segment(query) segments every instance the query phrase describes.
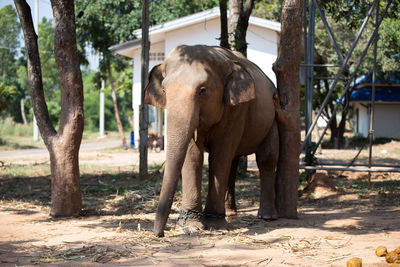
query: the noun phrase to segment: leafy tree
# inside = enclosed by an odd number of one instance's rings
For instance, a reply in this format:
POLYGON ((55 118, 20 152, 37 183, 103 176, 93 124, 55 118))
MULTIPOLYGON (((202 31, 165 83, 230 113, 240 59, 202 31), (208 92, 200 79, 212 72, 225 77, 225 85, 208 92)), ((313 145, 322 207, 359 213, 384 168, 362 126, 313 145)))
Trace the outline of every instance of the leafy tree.
POLYGON ((263 18, 275 21, 280 21, 281 17, 281 0, 263 0, 259 1, 255 0, 255 3, 254 8, 252 14, 254 16, 263 18))
POLYGON ((15 87, 11 85, 7 85, 7 84, 0 80, 0 113, 6 109, 13 98, 17 95, 18 95, 18 91, 15 87))
POLYGON ((383 72, 390 73, 397 71, 399 71, 400 63, 400 15, 398 12, 397 14, 384 20, 382 23, 380 31, 380 40, 378 43, 377 62, 379 62, 381 66, 380 68, 383 72))
POLYGON ((127 1, 89 1, 76 0, 78 38, 81 48, 90 45, 95 51, 101 55, 101 59, 99 64, 101 79, 108 77, 112 88, 111 93, 113 101, 114 111, 115 116, 122 141, 123 147, 126 142, 123 128, 119 113, 118 104, 116 95, 112 67, 113 62, 119 66, 124 63, 116 57, 113 56, 108 48, 115 44, 128 39, 133 39, 132 31, 133 33, 135 23, 140 17, 137 12, 137 2, 127 1))
MULTIPOLYGON (((343 55, 346 56, 369 9, 371 8, 372 2, 358 0, 356 1, 337 0, 333 1, 322 1, 321 5, 336 37, 339 47, 343 55)), ((345 97, 344 104, 340 110, 341 114, 341 119, 339 123, 336 119, 336 116, 331 115, 334 108, 334 103, 342 93, 348 79, 355 68, 367 43, 375 28, 375 20, 373 16, 369 21, 365 30, 349 61, 347 68, 343 75, 344 80, 338 82, 334 92, 331 97, 328 105, 322 112, 328 119, 332 117, 331 125, 329 125, 331 132, 331 141, 338 149, 343 138, 345 129, 345 125, 349 112, 349 97, 351 90, 345 97)), ((398 47, 400 43, 399 25, 400 23, 396 10, 398 1, 395 1, 386 17, 383 21, 380 30, 380 39, 378 43, 378 56, 377 63, 378 71, 385 71, 389 76, 391 72, 398 70, 400 65, 398 47)), ((313 62, 322 64, 329 63, 340 64, 335 50, 327 35, 321 20, 317 17, 315 37, 316 56, 313 62)), ((316 80, 315 85, 316 90, 314 96, 314 109, 319 107, 329 89, 329 84, 327 80, 320 81, 316 80)), ((366 58, 358 71, 357 76, 365 75, 372 71, 373 57, 372 49, 370 48, 366 58)), ((335 77, 337 69, 327 68, 316 68, 315 75, 321 77, 335 77)), ((380 1, 380 6, 382 10, 386 5, 388 1, 380 1)))
POLYGON ((7 76, 11 74, 15 73, 16 69, 14 63, 18 53, 19 45, 19 36, 21 30, 17 15, 14 8, 10 5, 6 5, 6 6, 0 9, 0 76, 3 80, 7 74, 7 76))
POLYGON ((20 94, 17 84, 16 86, 18 65, 16 63, 16 59, 18 55, 19 45, 19 37, 21 29, 15 9, 11 5, 7 5, 0 9, 0 112, 4 111, 12 102, 12 100, 20 94))

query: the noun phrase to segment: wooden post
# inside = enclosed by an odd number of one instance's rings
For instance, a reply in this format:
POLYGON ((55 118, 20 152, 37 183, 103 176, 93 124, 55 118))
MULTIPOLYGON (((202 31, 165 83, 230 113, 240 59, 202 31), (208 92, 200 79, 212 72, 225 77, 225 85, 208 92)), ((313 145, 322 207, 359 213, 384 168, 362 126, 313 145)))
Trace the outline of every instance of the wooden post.
POLYGON ((141 94, 140 117, 140 141, 139 150, 140 154, 139 173, 139 177, 146 178, 148 174, 148 166, 147 162, 148 156, 148 107, 144 102, 144 91, 147 79, 148 72, 149 66, 149 52, 150 46, 148 34, 149 22, 149 0, 142 0, 142 39, 141 46, 142 44, 141 63, 141 94))

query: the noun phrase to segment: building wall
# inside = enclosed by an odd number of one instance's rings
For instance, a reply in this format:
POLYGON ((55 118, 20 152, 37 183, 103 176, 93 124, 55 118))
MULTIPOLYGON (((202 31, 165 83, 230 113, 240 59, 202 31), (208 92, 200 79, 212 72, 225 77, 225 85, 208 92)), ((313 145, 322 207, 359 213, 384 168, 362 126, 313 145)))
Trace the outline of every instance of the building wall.
POLYGON ((400 139, 400 104, 375 104, 375 114, 374 119, 375 137, 384 137, 400 139))
POLYGON ((276 86, 276 81, 275 74, 272 69, 272 65, 276 60, 278 52, 278 34, 274 31, 263 28, 257 26, 249 25, 246 39, 248 43, 248 48, 247 55, 250 60, 258 65, 264 72, 274 83, 276 86))
MULTIPOLYGON (((134 122, 135 142, 135 146, 138 147, 139 145, 139 109, 141 101, 141 50, 138 49, 133 52, 133 62, 134 60, 133 69, 133 79, 132 98, 133 118, 134 122)), ((163 57, 160 56, 164 53, 165 42, 162 42, 152 44, 149 53, 157 56, 155 58, 153 55, 149 61, 149 71, 155 66, 163 62, 163 57)), ((149 106, 149 109, 153 109, 149 113, 155 115, 154 121, 150 130, 152 131, 161 133, 162 129, 161 124, 161 118, 154 114, 159 114, 159 111, 155 107, 149 106)))
MULTIPOLYGON (((400 139, 400 104, 375 103, 374 122, 374 133, 375 137, 383 137, 400 139)), ((354 113, 354 133, 359 134, 364 137, 367 137, 369 132, 370 110, 369 105, 357 103, 354 106, 355 115, 354 113)))
POLYGON ((355 103, 354 106, 354 118, 353 116, 354 124, 354 131, 353 129, 354 134, 364 136, 362 137, 366 137, 368 136, 369 126, 369 121, 368 108, 363 105, 359 103, 355 103))

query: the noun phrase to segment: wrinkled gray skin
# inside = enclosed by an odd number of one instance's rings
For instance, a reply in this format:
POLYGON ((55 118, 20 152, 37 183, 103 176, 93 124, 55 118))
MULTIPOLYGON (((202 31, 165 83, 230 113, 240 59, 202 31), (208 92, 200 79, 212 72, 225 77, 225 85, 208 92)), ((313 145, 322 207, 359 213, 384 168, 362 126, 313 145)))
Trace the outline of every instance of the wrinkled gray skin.
POLYGON ((170 211, 178 180, 182 176, 182 189, 183 193, 182 208, 188 211, 194 211, 198 214, 202 213, 201 190, 201 182, 204 150, 209 152, 209 189, 203 219, 193 219, 200 225, 210 228, 220 228, 226 226, 225 213, 235 213, 234 184, 239 156, 255 153, 260 173, 260 185, 261 193, 258 217, 265 219, 277 219, 277 213, 275 207, 275 172, 278 156, 278 134, 273 97, 276 90, 273 84, 259 68, 239 54, 222 48, 199 45, 195 46, 180 46, 174 49, 163 63, 153 68, 149 75, 148 84, 145 91, 145 103, 167 109, 167 140, 166 163, 158 207, 153 232, 158 236, 163 236, 165 227, 170 211))

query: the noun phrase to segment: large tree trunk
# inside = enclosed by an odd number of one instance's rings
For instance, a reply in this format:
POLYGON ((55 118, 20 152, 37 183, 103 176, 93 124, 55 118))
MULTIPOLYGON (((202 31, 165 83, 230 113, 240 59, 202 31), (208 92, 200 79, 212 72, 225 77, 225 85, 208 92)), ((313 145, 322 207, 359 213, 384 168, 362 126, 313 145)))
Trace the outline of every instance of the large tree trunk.
POLYGON ((51 208, 50 215, 55 216, 75 216, 80 214, 82 204, 80 187, 79 164, 79 149, 81 142, 84 122, 83 105, 83 84, 77 54, 75 27, 74 2, 69 0, 51 0, 53 10, 55 30, 55 58, 57 63, 60 80, 61 96, 61 103, 60 124, 58 134, 50 121, 48 110, 44 96, 37 38, 34 29, 29 5, 23 0, 14 0, 19 15, 23 30, 28 60, 28 77, 32 102, 39 129, 50 155, 51 167, 51 208))
POLYGON ((242 0, 231 0, 229 6, 230 16, 228 30, 231 35, 229 37, 229 41, 231 49, 237 51, 241 52, 245 57, 247 54, 247 47, 246 36, 248 25, 248 21, 254 5, 254 0, 247 0, 244 5, 242 0))
POLYGON ((300 84, 299 71, 302 52, 301 47, 302 23, 303 0, 285 0, 282 2, 281 33, 280 42, 277 59, 272 68, 276 74, 280 103, 276 102, 278 125, 279 129, 280 149, 277 172, 276 201, 278 213, 280 217, 293 218, 297 218, 297 205, 299 169, 300 139, 300 84))
POLYGON ((114 82, 112 74, 111 66, 109 63, 108 67, 108 71, 110 83, 111 84, 112 96, 114 111, 115 116, 118 128, 119 133, 122 141, 122 146, 123 148, 126 144, 126 139, 125 137, 123 128, 119 113, 117 98, 115 90, 114 82))

